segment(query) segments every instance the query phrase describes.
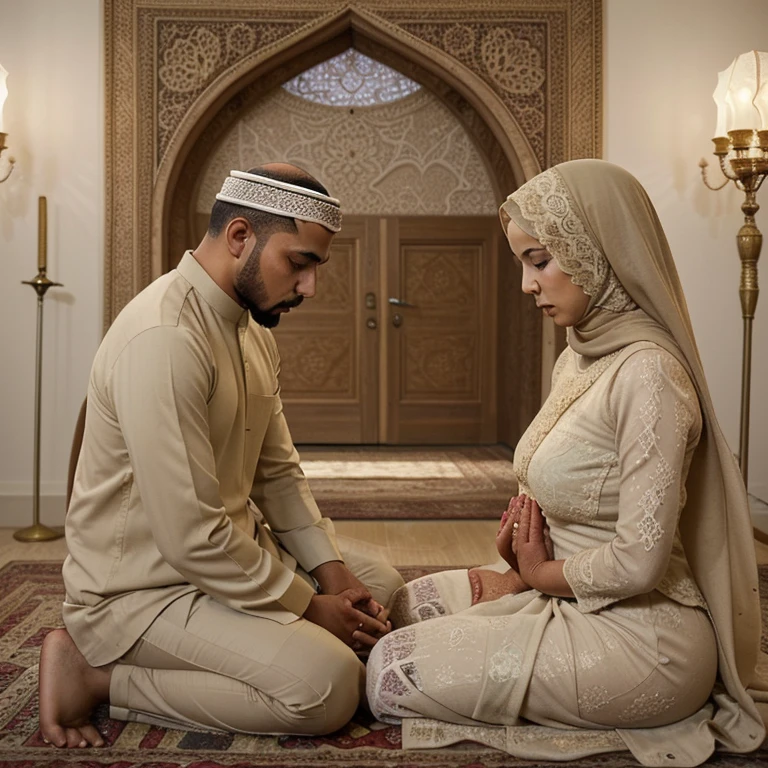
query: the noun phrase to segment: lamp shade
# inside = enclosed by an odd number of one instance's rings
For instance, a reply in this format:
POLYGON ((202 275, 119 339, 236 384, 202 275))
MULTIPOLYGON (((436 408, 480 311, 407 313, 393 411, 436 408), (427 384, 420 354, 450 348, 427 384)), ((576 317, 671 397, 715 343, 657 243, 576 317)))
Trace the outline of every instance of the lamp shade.
POLYGON ((768 129, 768 53, 764 52, 751 51, 738 56, 727 69, 718 74, 718 83, 713 95, 717 108, 717 123, 715 137, 725 137, 731 130, 761 130, 768 129))
POLYGON ((0 132, 4 132, 3 123, 3 109, 8 93, 6 82, 8 73, 0 63, 0 132))

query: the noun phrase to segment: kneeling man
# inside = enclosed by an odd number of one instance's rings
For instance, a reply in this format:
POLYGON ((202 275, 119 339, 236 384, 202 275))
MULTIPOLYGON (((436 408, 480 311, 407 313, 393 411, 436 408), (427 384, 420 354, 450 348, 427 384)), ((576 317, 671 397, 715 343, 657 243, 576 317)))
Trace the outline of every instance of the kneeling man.
POLYGON ((109 701, 111 717, 172 727, 255 733, 325 734, 343 726, 352 716, 364 691, 365 669, 356 652, 364 652, 390 629, 385 606, 402 581, 394 569, 338 548, 331 521, 321 517, 304 476, 284 418, 278 384, 279 356, 271 331, 281 316, 315 293, 317 269, 328 260, 332 238, 342 224, 339 203, 309 174, 288 164, 269 164, 245 173, 232 171, 216 198, 206 236, 195 251, 185 253, 178 268, 156 280, 125 307, 107 333, 96 355, 89 383, 84 437, 65 529, 70 553, 62 569, 67 593, 62 611, 66 628, 49 633, 43 645, 40 670, 40 723, 44 738, 58 747, 101 746, 104 740, 89 719, 94 705, 109 701))

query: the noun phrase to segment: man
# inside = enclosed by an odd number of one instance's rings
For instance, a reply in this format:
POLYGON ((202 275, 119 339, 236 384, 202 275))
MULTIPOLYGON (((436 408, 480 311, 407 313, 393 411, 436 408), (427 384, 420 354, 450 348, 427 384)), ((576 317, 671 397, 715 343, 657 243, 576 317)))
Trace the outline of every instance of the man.
POLYGON ((126 306, 107 333, 96 356, 90 378, 85 433, 65 530, 70 554, 62 568, 67 593, 62 611, 66 628, 49 633, 43 645, 40 670, 40 723, 44 738, 58 747, 101 746, 104 740, 88 719, 95 704, 109 700, 111 717, 175 727, 258 733, 328 733, 348 722, 360 700, 365 668, 354 651, 364 652, 391 628, 384 607, 402 581, 393 569, 338 550, 331 522, 321 517, 303 474, 283 416, 278 384, 279 358, 270 327, 315 291, 317 269, 328 260, 331 242, 341 223, 340 205, 315 179, 293 165, 271 164, 244 173, 233 171, 217 196, 206 236, 196 250, 185 254, 177 269, 159 278, 126 306))

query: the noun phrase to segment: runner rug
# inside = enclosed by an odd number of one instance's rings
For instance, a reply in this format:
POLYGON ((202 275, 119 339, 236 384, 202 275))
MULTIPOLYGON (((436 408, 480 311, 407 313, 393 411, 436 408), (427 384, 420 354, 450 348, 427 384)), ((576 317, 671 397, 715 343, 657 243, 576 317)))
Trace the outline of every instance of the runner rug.
POLYGON ((324 516, 336 519, 497 519, 506 508, 509 499, 517 493, 517 482, 512 469, 513 451, 505 446, 411 447, 394 446, 338 447, 300 446, 301 465, 307 477, 314 496, 324 516))
MULTIPOLYGON (((178 731, 134 723, 128 724, 109 719, 105 707, 97 712, 96 723, 108 742, 106 748, 63 752, 44 744, 38 731, 37 668, 41 644, 47 632, 61 625, 63 590, 60 561, 11 562, 0 571, 0 765, 4 768, 223 768, 413 768, 483 768, 565 766, 577 768, 637 768, 637 763, 628 752, 613 752, 567 763, 523 761, 505 753, 467 742, 435 750, 402 751, 400 728, 379 723, 361 710, 344 729, 326 737, 260 737, 178 731)), ((768 764, 768 740, 757 752, 744 756, 718 754, 706 764, 729 768, 747 768, 768 764)), ((760 581, 763 612, 763 650, 768 651, 768 566, 761 566, 760 581)), ((412 567, 400 569, 406 579, 441 569, 412 567)))

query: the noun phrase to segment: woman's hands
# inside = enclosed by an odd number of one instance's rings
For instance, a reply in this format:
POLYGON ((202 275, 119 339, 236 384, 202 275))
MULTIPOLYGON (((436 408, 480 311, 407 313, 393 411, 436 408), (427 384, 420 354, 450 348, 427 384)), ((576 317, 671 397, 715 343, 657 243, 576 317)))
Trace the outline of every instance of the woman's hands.
POLYGON ((511 499, 508 508, 503 515, 496 539, 497 551, 510 566, 510 570, 502 574, 492 570, 474 569, 469 570, 469 579, 472 590, 472 604, 494 600, 506 594, 515 594, 533 588, 546 595, 568 597, 573 597, 573 592, 563 574, 563 560, 554 560, 554 549, 550 536, 549 528, 537 502, 522 494, 511 499))
POLYGON ((522 496, 522 501, 519 505, 519 519, 511 524, 510 542, 513 555, 516 559, 520 575, 524 581, 534 587, 539 588, 536 582, 536 572, 542 564, 554 559, 554 551, 547 524, 537 502, 526 496, 522 496))
POLYGON ((508 594, 515 594, 525 591, 530 588, 513 568, 503 573, 486 569, 475 568, 469 570, 468 575, 472 592, 472 606, 478 603, 492 601, 508 594))
POLYGON ((554 549, 550 537, 549 528, 536 502, 528 498, 524 493, 511 499, 507 509, 502 516, 501 523, 496 539, 497 550, 502 558, 514 569, 521 573, 516 548, 524 511, 528 505, 525 515, 528 522, 528 539, 531 539, 530 519, 537 517, 537 526, 532 536, 542 541, 547 553, 547 559, 554 559, 554 549))
POLYGON ((507 562, 510 567, 516 570, 518 569, 517 559, 513 551, 513 538, 519 526, 520 515, 524 501, 526 497, 522 494, 511 498, 507 509, 502 515, 499 529, 496 536, 496 546, 500 556, 507 562))

